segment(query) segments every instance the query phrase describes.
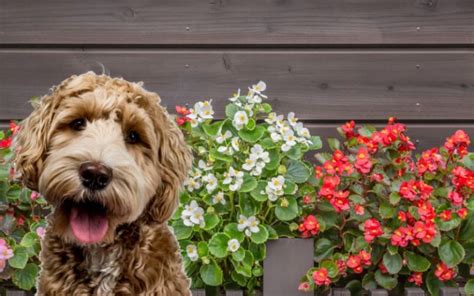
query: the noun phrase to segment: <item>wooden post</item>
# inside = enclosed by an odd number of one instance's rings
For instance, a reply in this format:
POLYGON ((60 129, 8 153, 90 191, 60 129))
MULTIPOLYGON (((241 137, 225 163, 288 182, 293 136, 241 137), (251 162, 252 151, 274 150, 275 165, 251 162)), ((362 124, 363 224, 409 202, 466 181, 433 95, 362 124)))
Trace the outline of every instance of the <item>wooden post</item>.
POLYGON ((374 290, 369 290, 369 296, 388 296, 388 291, 384 289, 372 289, 374 290))
POLYGON ((332 288, 331 291, 331 295, 334 296, 351 296, 351 293, 349 289, 345 288, 332 288))
POLYGON ((267 256, 264 262, 264 271, 263 296, 307 296, 308 294, 304 292, 298 291, 300 280, 313 265, 314 243, 313 239, 296 239, 283 238, 267 242, 267 256))
POLYGON ((451 287, 442 287, 440 290, 440 296, 459 296, 460 294, 459 288, 451 287))
POLYGON ((425 296, 425 294, 424 290, 420 288, 411 287, 409 288, 405 288, 404 296, 425 296))
POLYGON ((242 290, 226 290, 225 292, 225 296, 244 296, 244 294, 242 290))
POLYGON ((206 296, 205 290, 203 289, 192 289, 191 292, 192 296, 206 296))

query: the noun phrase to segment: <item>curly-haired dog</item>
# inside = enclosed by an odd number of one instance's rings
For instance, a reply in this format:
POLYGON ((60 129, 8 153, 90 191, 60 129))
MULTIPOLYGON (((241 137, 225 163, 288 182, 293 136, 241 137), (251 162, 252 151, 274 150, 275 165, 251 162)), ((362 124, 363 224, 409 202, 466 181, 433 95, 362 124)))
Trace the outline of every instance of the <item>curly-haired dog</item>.
POLYGON ((160 103, 160 98, 156 93, 148 92, 140 84, 89 72, 82 75, 69 77, 39 101, 33 112, 25 121, 17 138, 18 152, 15 163, 25 185, 40 192, 54 208, 48 219, 48 224, 40 255, 41 269, 37 288, 40 295, 189 295, 189 281, 184 272, 177 242, 166 223, 177 205, 178 193, 191 163, 191 156, 181 133, 160 103))

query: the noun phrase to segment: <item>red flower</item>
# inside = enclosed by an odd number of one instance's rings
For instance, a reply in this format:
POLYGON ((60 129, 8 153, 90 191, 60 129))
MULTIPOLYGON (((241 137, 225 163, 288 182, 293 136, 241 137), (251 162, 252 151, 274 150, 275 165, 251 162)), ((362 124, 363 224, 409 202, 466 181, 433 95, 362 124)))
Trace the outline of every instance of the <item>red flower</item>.
POLYGON ((453 279, 456 275, 456 273, 454 269, 453 268, 449 268, 444 262, 441 262, 436 265, 435 274, 438 279, 442 281, 447 281, 453 279))
POLYGON ((399 211, 398 216, 397 214, 397 218, 402 222, 405 222, 407 220, 407 216, 405 212, 403 211, 399 211))
POLYGON ((359 172, 365 174, 369 173, 372 167, 372 162, 370 161, 370 157, 368 151, 366 147, 360 147, 358 151, 356 158, 355 166, 359 172))
POLYGON ((174 108, 176 108, 176 112, 179 114, 184 116, 190 114, 190 111, 184 106, 180 106, 178 105, 174 108))
POLYGON ((442 211, 439 215, 439 216, 442 220, 446 222, 451 220, 452 218, 452 211, 450 210, 446 210, 442 211))
POLYGON ((455 186, 459 191, 462 187, 466 187, 472 189, 470 190, 474 190, 474 172, 462 167, 457 167, 452 170, 453 175, 453 179, 452 181, 455 186))
POLYGON ((424 243, 429 243, 433 240, 436 235, 436 228, 434 223, 432 222, 427 222, 425 223, 421 221, 417 221, 413 227, 413 232, 414 236, 418 239, 422 239, 424 243))
POLYGON ((321 166, 317 166, 313 169, 315 169, 315 174, 316 178, 320 179, 321 177, 322 179, 323 173, 323 168, 321 166))
POLYGON ((311 290, 310 288, 310 284, 307 282, 303 282, 298 286, 298 290, 301 291, 307 292, 311 290))
POLYGON ((438 152, 438 148, 434 148, 423 152, 420 158, 417 163, 417 167, 418 173, 419 176, 423 175, 425 172, 429 172, 433 173, 436 172, 439 167, 444 167, 445 165, 441 155, 438 152))
POLYGON ((466 218, 468 214, 468 210, 465 208, 461 208, 457 211, 457 215, 462 219, 465 219, 466 218))
POLYGON ((351 138, 355 136, 354 127, 355 129, 355 123, 352 119, 352 121, 347 122, 343 125, 341 126, 341 130, 342 130, 346 138, 350 139, 351 138))
POLYGON ((10 147, 12 143, 12 137, 8 137, 10 138, 6 138, 2 140, 0 140, 0 148, 5 149, 10 147))
POLYGON ((314 215, 309 215, 304 218, 303 222, 299 225, 298 229, 302 234, 300 235, 304 238, 308 238, 315 235, 319 232, 320 228, 318 221, 314 215))
POLYGON ((357 204, 354 206, 354 210, 357 215, 364 215, 365 211, 365 209, 362 205, 358 204, 357 204))
POLYGON ((339 274, 344 275, 346 272, 347 266, 345 261, 341 259, 338 259, 336 262, 336 266, 337 264, 339 274))
POLYGON ((364 237, 366 242, 370 243, 376 238, 382 235, 383 231, 381 225, 379 221, 373 218, 366 220, 364 224, 364 237))
POLYGON ((397 246, 404 247, 408 246, 409 242, 413 240, 414 238, 413 234, 412 229, 409 225, 408 227, 400 227, 394 231, 391 237, 391 243, 393 246, 397 246))
POLYGON ((451 155, 452 153, 456 154, 459 154, 461 157, 467 154, 467 146, 469 146, 470 142, 469 136, 462 130, 457 130, 452 136, 447 138, 445 143, 444 146, 448 151, 451 155))
POLYGON ((448 198, 452 203, 454 206, 458 206, 462 205, 464 200, 464 196, 460 193, 456 191, 452 191, 448 193, 448 198))
POLYGON ((319 192, 319 195, 327 198, 328 199, 332 198, 333 194, 334 196, 336 186, 340 184, 340 178, 337 176, 327 176, 323 178, 323 184, 319 192))
POLYGON ((381 174, 374 173, 374 175, 373 173, 370 177, 370 180, 374 182, 382 182, 384 180, 384 176, 381 174))
POLYGON ((362 265, 366 266, 370 266, 371 264, 371 258, 372 258, 370 253, 366 252, 365 250, 361 250, 359 253, 359 256, 361 260, 362 265))
POLYGON ((303 203, 307 205, 312 203, 312 199, 311 196, 307 195, 305 195, 303 199, 303 203))
POLYGON ((337 191, 339 192, 335 192, 334 196, 330 201, 330 202, 333 207, 338 213, 350 209, 348 197, 350 193, 349 191, 337 191))
POLYGON ((429 221, 433 222, 436 217, 435 209, 433 207, 429 201, 424 201, 426 202, 420 201, 414 204, 418 207, 418 214, 420 215, 420 219, 422 220, 429 221))
POLYGON ((408 279, 408 282, 411 282, 418 286, 421 286, 423 282, 423 278, 422 277, 423 273, 421 272, 413 272, 408 279))
POLYGON ((342 151, 338 150, 335 150, 333 154, 333 158, 331 160, 327 160, 323 165, 324 169, 326 170, 327 174, 333 175, 338 174, 342 174, 345 172, 350 175, 353 171, 353 169, 352 165, 342 151))
POLYGON ((314 281, 317 286, 321 286, 323 285, 327 286, 331 284, 331 280, 328 277, 328 272, 326 268, 322 267, 318 269, 317 269, 313 272, 312 277, 314 281))
POLYGON ((10 130, 13 135, 18 134, 16 133, 20 130, 20 126, 18 125, 13 121, 11 121, 9 125, 10 130))
POLYGON ((20 216, 16 217, 16 224, 19 226, 23 226, 25 223, 26 218, 22 215, 18 215, 20 216))
POLYGON ((361 266, 361 260, 360 256, 356 255, 350 255, 346 263, 347 267, 354 269, 361 266))
POLYGON ((403 181, 400 187, 399 192, 400 196, 411 201, 414 201, 420 199, 424 200, 428 199, 431 194, 433 190, 433 188, 429 185, 425 183, 421 180, 417 181, 413 180, 408 180, 410 181, 403 181), (419 194, 419 199, 418 197, 419 194))

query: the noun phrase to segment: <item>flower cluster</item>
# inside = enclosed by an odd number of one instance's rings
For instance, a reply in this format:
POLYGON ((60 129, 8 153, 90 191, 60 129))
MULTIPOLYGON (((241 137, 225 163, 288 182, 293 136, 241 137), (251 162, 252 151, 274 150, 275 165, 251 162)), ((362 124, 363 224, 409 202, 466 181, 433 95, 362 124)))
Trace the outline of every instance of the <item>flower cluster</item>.
MULTIPOLYGON (((185 135, 194 155, 193 167, 190 171, 180 198, 180 205, 170 223, 181 246, 185 267, 195 287, 226 285, 246 287, 250 292, 261 286, 262 265, 266 252, 266 241, 283 236, 297 235, 295 232, 304 197, 314 193, 314 188, 307 183, 312 174, 312 165, 304 160, 304 155, 321 147, 320 137, 311 136, 307 128, 290 112, 287 119, 272 112, 271 106, 265 102, 265 83, 260 82, 250 87, 246 95, 242 95, 240 90, 229 99, 230 103, 225 108, 226 117, 222 120, 213 119, 214 110, 210 101, 198 102, 190 109, 183 106, 176 107, 177 114, 176 121, 185 135)), ((305 224, 309 235, 316 235, 319 225, 308 220, 305 224)))
POLYGON ((390 117, 388 124, 379 131, 369 125, 357 128, 354 121, 347 122, 337 130, 345 140, 328 139, 333 154, 321 153, 315 155, 320 164, 314 168, 316 186, 314 196, 304 197, 303 219, 298 228, 302 237, 315 237, 315 253, 316 267, 309 270, 299 289, 307 291, 315 289, 324 290, 327 284, 373 289, 378 286, 391 290, 402 284, 421 286, 433 294, 443 282, 451 281, 462 270, 469 270, 473 258, 474 244, 472 226, 474 222, 474 155, 468 152, 469 137, 464 131, 457 131, 447 139, 443 147, 428 149, 417 156, 413 156, 414 145, 406 134, 406 127, 390 117))

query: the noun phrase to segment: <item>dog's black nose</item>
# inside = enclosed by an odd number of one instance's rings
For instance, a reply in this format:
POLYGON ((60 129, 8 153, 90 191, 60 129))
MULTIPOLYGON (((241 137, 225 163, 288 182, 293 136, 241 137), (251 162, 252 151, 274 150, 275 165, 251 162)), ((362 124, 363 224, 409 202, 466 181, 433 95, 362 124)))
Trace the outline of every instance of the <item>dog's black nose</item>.
POLYGON ((82 184, 86 187, 92 190, 101 190, 105 188, 110 182, 112 178, 112 169, 102 164, 95 162, 86 162, 81 165, 79 169, 79 173, 82 184))

